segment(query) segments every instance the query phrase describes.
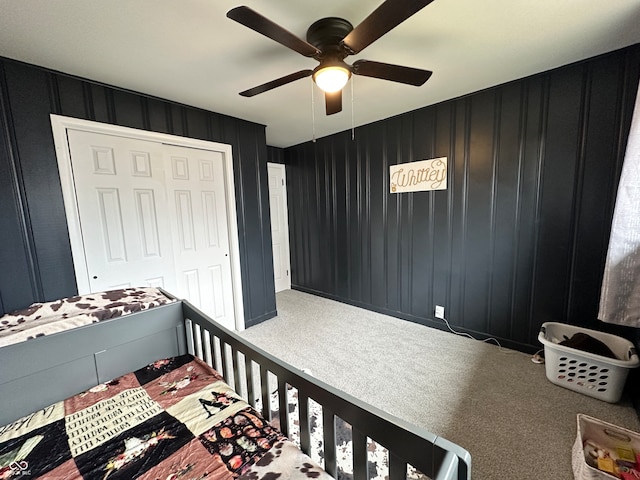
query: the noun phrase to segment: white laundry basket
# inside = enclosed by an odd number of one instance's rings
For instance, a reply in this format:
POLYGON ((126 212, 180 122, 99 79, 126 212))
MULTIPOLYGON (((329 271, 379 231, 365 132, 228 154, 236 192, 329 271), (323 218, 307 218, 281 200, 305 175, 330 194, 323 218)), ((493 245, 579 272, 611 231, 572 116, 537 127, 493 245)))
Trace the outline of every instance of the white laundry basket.
POLYGON ((612 403, 619 401, 630 369, 640 366, 640 361, 631 342, 615 335, 565 324, 553 322, 546 322, 541 327, 538 339, 544 345, 546 377, 554 384, 612 403), (580 332, 585 333, 605 343, 618 358, 614 359, 594 354, 558 344, 562 341, 580 332))

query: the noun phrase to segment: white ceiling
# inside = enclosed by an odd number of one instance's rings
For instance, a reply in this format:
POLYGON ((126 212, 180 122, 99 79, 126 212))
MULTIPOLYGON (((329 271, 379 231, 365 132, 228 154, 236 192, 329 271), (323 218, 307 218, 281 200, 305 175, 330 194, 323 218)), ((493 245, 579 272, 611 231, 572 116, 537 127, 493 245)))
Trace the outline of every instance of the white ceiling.
POLYGON ((225 17, 227 10, 245 4, 304 39, 309 24, 322 17, 339 16, 356 25, 377 7, 382 0, 0 0, 0 56, 11 58, 266 125, 267 144, 284 147, 323 136, 351 128, 368 123, 640 42, 640 0, 436 0, 360 53, 346 60, 350 63, 360 58, 433 70, 432 78, 420 88, 359 76, 354 78, 353 116, 350 85, 345 88, 342 113, 326 117, 321 92, 315 91, 315 122, 312 113, 312 79, 303 79, 251 98, 239 97, 238 92, 299 70, 311 68, 318 64, 225 17))

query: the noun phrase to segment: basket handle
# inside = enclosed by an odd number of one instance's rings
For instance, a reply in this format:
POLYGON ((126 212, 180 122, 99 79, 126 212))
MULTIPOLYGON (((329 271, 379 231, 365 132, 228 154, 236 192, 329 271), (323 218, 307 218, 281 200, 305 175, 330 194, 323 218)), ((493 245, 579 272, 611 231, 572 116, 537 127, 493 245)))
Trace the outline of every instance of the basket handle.
POLYGON ((633 346, 629 348, 629 359, 631 359, 637 353, 635 347, 633 347, 633 346))
POLYGON ((632 439, 626 434, 622 432, 618 432, 618 431, 607 428, 604 428, 604 433, 608 436, 617 440, 620 441, 627 443, 631 442, 632 439))
POLYGON ((546 328, 543 324, 540 329, 540 333, 544 336, 546 336, 546 328))

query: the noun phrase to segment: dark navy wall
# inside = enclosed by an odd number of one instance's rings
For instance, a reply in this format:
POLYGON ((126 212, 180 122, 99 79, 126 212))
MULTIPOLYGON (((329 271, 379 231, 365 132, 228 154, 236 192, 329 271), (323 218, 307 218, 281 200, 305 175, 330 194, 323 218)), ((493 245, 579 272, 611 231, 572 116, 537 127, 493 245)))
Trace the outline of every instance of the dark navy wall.
POLYGON ((275 147, 267 146, 267 154, 268 162, 272 163, 283 164, 285 163, 284 153, 284 149, 275 147))
POLYGON ((596 318, 602 274, 616 192, 639 77, 640 45, 357 128, 354 142, 348 131, 286 149, 293 287, 443 329, 444 325, 433 318, 435 304, 444 305, 447 319, 459 329, 500 339, 504 344, 527 351, 540 348, 536 335, 542 322, 557 321, 602 328, 596 318), (389 194, 388 165, 443 156, 449 157, 449 182, 447 191, 389 194))
POLYGON ((0 231, 2 235, 0 251, 0 313, 24 307, 35 301, 47 301, 77 293, 76 285, 49 115, 53 113, 78 118, 230 144, 233 152, 245 315, 247 326, 275 316, 275 303, 266 163, 268 158, 264 126, 222 115, 72 77, 14 61, 0 58, 0 231))

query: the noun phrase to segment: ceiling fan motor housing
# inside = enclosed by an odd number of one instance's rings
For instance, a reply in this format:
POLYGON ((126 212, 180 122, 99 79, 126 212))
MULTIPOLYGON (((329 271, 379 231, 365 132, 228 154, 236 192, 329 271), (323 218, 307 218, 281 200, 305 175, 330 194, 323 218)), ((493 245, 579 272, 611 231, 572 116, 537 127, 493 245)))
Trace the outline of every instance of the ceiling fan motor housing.
POLYGON ((308 42, 313 45, 321 51, 322 55, 334 53, 343 53, 343 58, 348 55, 342 49, 341 42, 353 29, 353 25, 348 21, 344 19, 336 17, 327 17, 319 20, 313 23, 308 29, 306 35, 308 42))

